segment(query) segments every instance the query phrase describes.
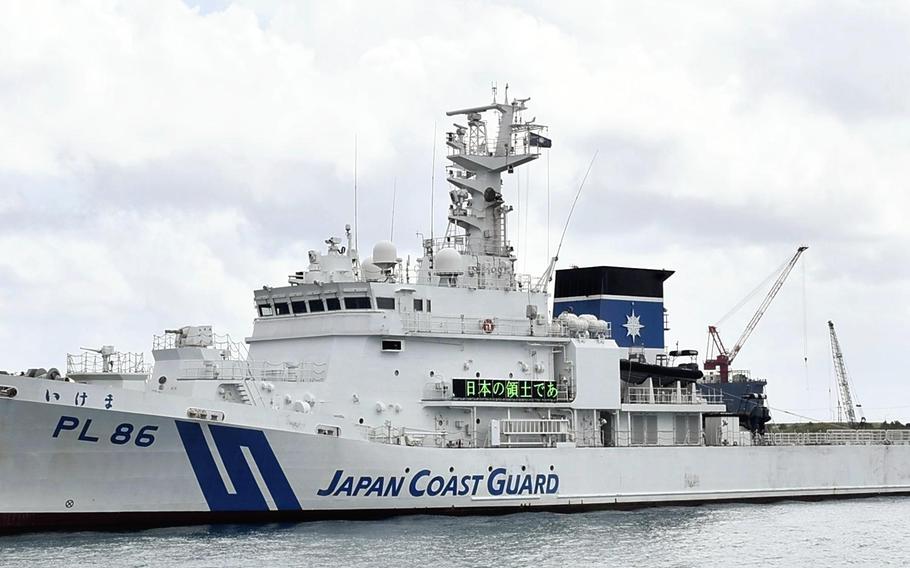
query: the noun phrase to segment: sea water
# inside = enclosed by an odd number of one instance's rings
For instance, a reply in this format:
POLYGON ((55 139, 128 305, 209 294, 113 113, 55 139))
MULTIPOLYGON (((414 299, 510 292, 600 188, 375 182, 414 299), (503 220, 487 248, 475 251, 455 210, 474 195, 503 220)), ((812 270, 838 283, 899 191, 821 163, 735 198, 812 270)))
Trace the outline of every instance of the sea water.
POLYGON ((38 567, 196 567, 271 566, 356 567, 378 566, 423 568, 493 566, 515 567, 644 566, 802 567, 807 566, 910 566, 910 498, 895 497, 813 502, 783 502, 772 504, 729 504, 692 507, 665 507, 627 511, 610 511, 570 514, 538 513, 472 517, 408 516, 379 521, 334 521, 279 525, 275 524, 178 527, 137 531, 42 533, 0 537, 0 565, 38 567))

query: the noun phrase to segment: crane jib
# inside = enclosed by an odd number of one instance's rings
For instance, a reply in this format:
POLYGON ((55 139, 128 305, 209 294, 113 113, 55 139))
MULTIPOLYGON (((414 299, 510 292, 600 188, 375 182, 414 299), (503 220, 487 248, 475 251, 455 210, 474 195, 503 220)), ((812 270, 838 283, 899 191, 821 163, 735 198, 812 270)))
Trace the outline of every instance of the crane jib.
POLYGON ((727 382, 729 366, 735 358, 759 323, 762 317, 780 290, 802 254, 809 247, 804 245, 798 248, 796 252, 780 273, 769 291, 734 345, 728 353, 722 342, 716 326, 709 326, 709 335, 719 353, 716 358, 705 362, 707 369, 719 368, 722 382, 727 382))

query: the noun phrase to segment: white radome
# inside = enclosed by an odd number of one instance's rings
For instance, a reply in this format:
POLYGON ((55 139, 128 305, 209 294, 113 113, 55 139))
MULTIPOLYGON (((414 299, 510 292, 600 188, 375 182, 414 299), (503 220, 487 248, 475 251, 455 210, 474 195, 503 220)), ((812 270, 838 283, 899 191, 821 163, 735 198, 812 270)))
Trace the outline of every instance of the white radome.
POLYGON ((464 265, 462 255, 456 250, 452 248, 445 248, 437 251, 435 261, 436 273, 440 275, 459 275, 464 273, 464 265))
POLYGON ((361 269, 365 280, 369 282, 374 282, 382 280, 382 269, 373 262, 372 257, 368 257, 361 262, 361 269))
POLYGON ((393 242, 387 240, 383 240, 376 243, 373 248, 372 262, 378 267, 383 270, 388 270, 394 267, 397 263, 397 249, 393 242))

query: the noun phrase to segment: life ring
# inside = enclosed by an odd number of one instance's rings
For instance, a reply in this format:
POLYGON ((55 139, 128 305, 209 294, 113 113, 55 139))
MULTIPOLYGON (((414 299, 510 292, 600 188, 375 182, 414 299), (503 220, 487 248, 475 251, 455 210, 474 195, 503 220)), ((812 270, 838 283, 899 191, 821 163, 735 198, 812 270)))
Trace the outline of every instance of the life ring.
POLYGON ((495 328, 495 324, 494 324, 493 320, 488 318, 483 321, 481 327, 484 333, 491 334, 495 328))

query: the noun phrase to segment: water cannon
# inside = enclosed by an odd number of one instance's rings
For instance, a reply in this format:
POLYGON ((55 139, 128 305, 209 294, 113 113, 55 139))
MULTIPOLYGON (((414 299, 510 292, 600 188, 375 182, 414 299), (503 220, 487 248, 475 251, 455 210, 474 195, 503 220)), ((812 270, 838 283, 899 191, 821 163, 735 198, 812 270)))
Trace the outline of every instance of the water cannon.
POLYGON ((99 349, 80 347, 81 350, 100 354, 102 358, 102 372, 109 373, 112 371, 112 357, 116 352, 116 351, 113 345, 104 345, 99 349))

